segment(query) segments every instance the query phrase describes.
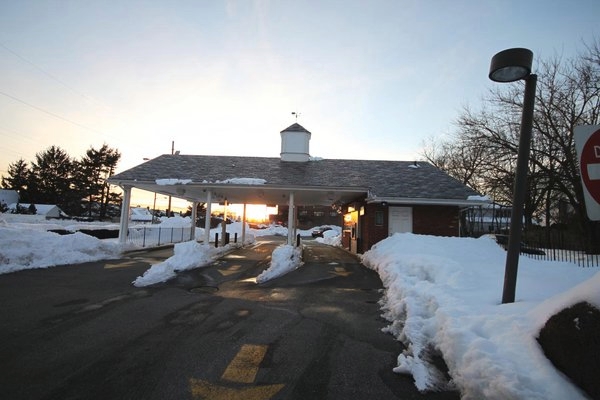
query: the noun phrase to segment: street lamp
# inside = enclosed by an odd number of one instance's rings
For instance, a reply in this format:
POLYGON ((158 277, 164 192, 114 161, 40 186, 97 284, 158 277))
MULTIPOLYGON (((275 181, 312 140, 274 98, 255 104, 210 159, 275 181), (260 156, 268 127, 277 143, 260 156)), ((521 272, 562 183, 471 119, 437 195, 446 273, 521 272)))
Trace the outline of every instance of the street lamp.
POLYGON ((530 148, 537 75, 531 73, 533 54, 530 50, 522 48, 512 48, 500 52, 493 56, 490 66, 489 78, 496 82, 506 83, 521 80, 525 80, 525 89, 516 170, 514 185, 511 218, 505 272, 502 303, 511 303, 515 301, 516 284, 520 249, 523 213, 527 184, 527 176, 530 148))

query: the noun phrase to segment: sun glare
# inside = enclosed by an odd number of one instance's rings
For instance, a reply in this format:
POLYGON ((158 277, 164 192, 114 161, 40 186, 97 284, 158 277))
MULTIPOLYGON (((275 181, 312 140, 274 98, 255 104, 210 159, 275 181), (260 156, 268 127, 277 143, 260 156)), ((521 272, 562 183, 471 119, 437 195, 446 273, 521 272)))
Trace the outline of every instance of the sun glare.
MULTIPOLYGON (((265 205, 248 204, 246 207, 246 220, 249 222, 265 222, 269 220, 269 214, 276 213, 276 211, 271 210, 275 207, 268 207, 265 205)), ((235 215, 241 218, 243 215, 243 205, 233 204, 229 208, 235 215)))

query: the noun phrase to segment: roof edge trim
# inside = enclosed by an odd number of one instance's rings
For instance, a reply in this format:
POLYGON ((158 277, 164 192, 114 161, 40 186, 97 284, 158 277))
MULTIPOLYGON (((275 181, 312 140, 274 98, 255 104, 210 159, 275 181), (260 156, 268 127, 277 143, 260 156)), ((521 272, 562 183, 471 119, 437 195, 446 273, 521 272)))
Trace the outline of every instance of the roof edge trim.
POLYGON ((392 205, 407 205, 411 204, 420 205, 441 205, 464 206, 474 206, 487 204, 491 201, 480 200, 454 199, 439 199, 417 198, 406 198, 384 197, 378 197, 374 198, 370 198, 365 201, 369 204, 385 202, 392 205))
POLYGON ((111 185, 124 186, 131 186, 138 185, 163 187, 200 187, 208 189, 217 188, 258 188, 279 190, 302 191, 340 191, 362 193, 367 193, 369 189, 365 187, 330 186, 299 186, 277 185, 270 185, 268 182, 263 184, 218 183, 212 182, 191 182, 183 184, 164 185, 160 185, 153 181, 128 180, 114 179, 109 178, 108 181, 111 185))

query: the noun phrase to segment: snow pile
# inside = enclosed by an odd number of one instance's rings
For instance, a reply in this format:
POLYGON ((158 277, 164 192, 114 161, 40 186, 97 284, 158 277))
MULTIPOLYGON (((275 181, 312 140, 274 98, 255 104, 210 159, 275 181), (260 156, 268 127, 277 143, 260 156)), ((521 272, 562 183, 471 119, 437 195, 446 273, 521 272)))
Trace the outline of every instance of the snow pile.
POLYGON ((499 305, 502 295, 506 253, 489 237, 479 239, 438 237, 407 234, 396 234, 376 245, 362 257, 363 263, 379 273, 385 288, 381 303, 384 316, 391 323, 386 329, 407 345, 407 350, 399 355, 395 372, 412 374, 418 390, 433 390, 454 385, 460 390, 463 399, 580 399, 585 397, 545 357, 535 339, 546 320, 555 312, 583 300, 600 307, 600 276, 595 269, 578 268, 572 264, 541 261, 520 257, 517 287, 517 303, 499 305), (441 353, 448 366, 452 382, 444 382, 442 375, 430 362, 432 356, 441 353), (582 286, 569 290, 583 282, 582 286))
POLYGON ((164 282, 176 276, 176 272, 201 267, 211 263, 218 258, 224 253, 230 251, 234 245, 229 245, 217 248, 207 245, 198 243, 193 241, 186 242, 175 244, 174 249, 174 255, 163 262, 153 265, 141 276, 133 282, 133 286, 140 287, 151 285, 160 282, 164 282))
POLYGON ((263 185, 267 182, 266 181, 265 179, 257 178, 231 178, 221 181, 218 180, 214 183, 226 184, 230 184, 251 185, 263 185))
POLYGON ((468 202, 469 201, 473 201, 490 202, 492 201, 490 197, 487 195, 471 195, 467 197, 468 202))
POLYGON ((184 217, 177 215, 172 216, 174 217, 159 217, 159 222, 160 220, 159 226, 166 228, 188 228, 192 226, 191 217, 184 217))
MULTIPOLYGON (((244 245, 251 244, 255 242, 255 237, 258 236, 268 235, 273 233, 267 229, 263 230, 259 230, 251 229, 246 222, 245 229, 245 240, 244 245)), ((234 242, 237 233, 237 238, 238 242, 241 241, 243 227, 243 223, 239 222, 233 222, 226 225, 226 232, 230 234, 230 242, 234 242)), ((210 240, 214 240, 215 234, 219 234, 219 240, 221 240, 222 228, 219 224, 219 226, 210 230, 210 240)), ((196 240, 203 240, 204 238, 205 229, 201 228, 196 228, 196 240)))
POLYGON ((256 280, 259 284, 284 275, 296 269, 302 265, 302 248, 288 245, 282 245, 273 250, 270 267, 257 276, 256 280))
POLYGON ((105 241, 80 233, 65 235, 32 229, 10 227, 5 225, 0 227, 0 242, 2 246, 0 250, 0 274, 17 271, 25 269, 44 268, 52 266, 118 258, 121 250, 118 244, 114 242, 105 241))
POLYGON ((192 179, 177 179, 171 178, 169 179, 156 179, 155 182, 158 185, 164 186, 171 185, 176 185, 180 184, 184 185, 187 184, 192 183, 192 179))
POLYGON ((4 213, 0 215, 0 226, 33 230, 41 231, 56 230, 65 230, 74 232, 81 229, 86 229, 90 230, 95 229, 113 229, 118 230, 119 226, 119 223, 103 222, 96 221, 92 222, 80 222, 69 219, 46 219, 44 216, 38 215, 14 214, 4 213))
POLYGON ((280 225, 272 225, 267 228, 268 229, 253 230, 253 231, 256 235, 257 236, 268 236, 272 235, 277 236, 286 236, 288 235, 288 231, 287 227, 284 227, 280 225))
POLYGON ((314 240, 318 241, 318 242, 333 246, 341 246, 341 233, 342 229, 338 226, 329 226, 333 229, 323 232, 323 238, 319 237, 314 240))

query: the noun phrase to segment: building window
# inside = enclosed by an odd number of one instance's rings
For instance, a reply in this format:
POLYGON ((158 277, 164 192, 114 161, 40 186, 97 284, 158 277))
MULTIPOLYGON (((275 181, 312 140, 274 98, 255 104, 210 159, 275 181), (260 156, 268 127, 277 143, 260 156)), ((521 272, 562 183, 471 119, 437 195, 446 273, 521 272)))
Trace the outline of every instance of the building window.
POLYGON ((300 216, 308 216, 308 211, 306 210, 301 210, 299 213, 300 216))
POLYGON ((336 217, 338 216, 338 212, 336 211, 332 211, 329 213, 330 217, 336 217))
POLYGON ((320 217, 324 216, 324 212, 322 211, 314 211, 313 215, 316 217, 320 217))
POLYGON ((382 211, 376 211, 375 214, 375 225, 378 226, 383 226, 384 224, 384 212, 382 211))

